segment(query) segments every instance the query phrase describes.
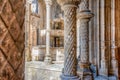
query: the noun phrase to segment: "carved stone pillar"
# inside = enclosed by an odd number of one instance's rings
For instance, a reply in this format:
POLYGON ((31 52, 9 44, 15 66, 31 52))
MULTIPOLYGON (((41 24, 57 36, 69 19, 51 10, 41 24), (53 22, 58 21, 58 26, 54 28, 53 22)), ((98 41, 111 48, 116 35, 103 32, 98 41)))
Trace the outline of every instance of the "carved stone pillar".
POLYGON ((80 70, 80 75, 81 79, 86 80, 92 80, 92 74, 89 68, 90 67, 89 56, 89 22, 91 17, 92 19, 93 15, 88 8, 89 6, 89 0, 83 0, 80 5, 79 8, 78 15, 77 16, 80 22, 80 34, 81 38, 80 39, 81 49, 80 60, 79 64, 80 68, 81 72, 80 70))
POLYGON ((51 19, 51 10, 52 0, 45 0, 46 6, 46 50, 45 61, 44 59, 45 63, 50 64, 52 63, 52 60, 50 50, 50 27, 51 23, 50 25, 51 19))
POLYGON ((112 57, 111 62, 111 74, 114 75, 118 76, 118 62, 116 58, 116 52, 117 54, 116 49, 117 48, 115 42, 115 1, 113 0, 111 0, 111 4, 112 2, 111 7, 111 59, 112 57))
POLYGON ((100 38, 101 42, 101 45, 100 43, 101 46, 100 45, 101 48, 101 62, 100 75, 107 76, 108 76, 108 65, 107 56, 105 50, 106 50, 105 39, 105 0, 101 0, 101 5, 100 3, 101 11, 101 17, 100 15, 101 19, 100 18, 101 22, 101 27, 100 25, 101 29, 100 32, 101 30, 100 34, 101 32, 100 36, 101 34, 101 40, 100 38))
POLYGON ((76 77, 77 73, 77 66, 76 51, 76 17, 77 3, 78 5, 80 0, 57 0, 60 5, 61 3, 62 8, 64 11, 64 53, 65 57, 64 66, 63 72, 61 78, 63 80, 78 80, 77 75, 76 77))

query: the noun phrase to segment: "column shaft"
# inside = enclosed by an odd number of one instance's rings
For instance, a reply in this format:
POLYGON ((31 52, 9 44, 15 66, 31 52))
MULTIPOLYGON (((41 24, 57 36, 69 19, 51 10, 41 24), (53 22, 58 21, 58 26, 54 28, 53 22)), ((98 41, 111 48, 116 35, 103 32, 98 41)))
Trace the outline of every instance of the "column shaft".
POLYGON ((88 28, 89 30, 88 25, 89 19, 81 19, 80 23, 82 24, 80 24, 81 34, 80 32, 81 38, 81 42, 80 40, 81 44, 81 62, 87 64, 89 63, 89 33, 88 28))
POLYGON ((26 10, 29 10, 27 11, 26 12, 26 17, 27 15, 26 19, 28 24, 26 25, 27 33, 28 35, 25 36, 29 39, 27 41, 29 42, 27 43, 28 45, 27 44, 28 48, 27 51, 28 49, 27 54, 28 54, 27 57, 27 61, 31 61, 32 58, 31 53, 31 35, 30 37, 31 33, 31 23, 30 25, 31 21, 31 3, 27 3, 26 7, 27 5, 26 10))
POLYGON ((70 6, 68 5, 67 7, 67 4, 64 8, 64 21, 65 19, 64 25, 65 23, 64 32, 65 30, 64 35, 64 41, 65 39, 64 44, 65 44, 64 47, 65 60, 64 63, 65 61, 64 66, 64 75, 68 75, 68 76, 72 75, 75 76, 76 74, 76 65, 77 65, 76 61, 77 63, 76 58, 76 6, 70 6))
POLYGON ((100 4, 101 8, 101 15, 100 13, 101 17, 101 20, 100 18, 101 22, 101 62, 100 75, 107 76, 108 76, 108 65, 106 55, 105 48, 106 50, 105 41, 105 1, 103 0, 101 0, 101 6, 100 4))
POLYGON ((112 10, 111 8, 111 74, 118 76, 118 62, 116 58, 116 52, 117 54, 116 49, 115 41, 116 43, 115 38, 115 1, 113 0, 111 0, 111 4, 112 2, 111 6, 112 10))
POLYGON ((81 53, 80 58, 81 56, 79 64, 80 66, 81 72, 80 73, 81 79, 85 80, 89 79, 87 80, 92 80, 92 71, 91 73, 89 66, 90 68, 89 55, 89 22, 91 17, 92 19, 93 15, 88 8, 89 6, 89 0, 83 0, 80 5, 79 8, 78 19, 79 17, 80 23, 80 34, 81 38, 80 42, 81 46, 81 53))
POLYGON ((29 34, 30 30, 30 12, 31 14, 30 7, 30 3, 27 2, 26 5, 26 12, 25 16, 26 14, 25 22, 26 26, 25 24, 25 42, 26 40, 25 48, 26 48, 25 52, 27 57, 26 56, 26 61, 30 61, 31 60, 30 47, 30 38, 29 34))
POLYGON ((79 25, 80 27, 80 22, 78 18, 77 23, 77 56, 79 62, 80 60, 81 49, 80 51, 81 48, 80 39, 80 29, 79 25))
POLYGON ((33 34, 32 41, 33 39, 32 44, 33 46, 37 46, 37 29, 35 28, 36 29, 32 29, 32 36, 33 34))
POLYGON ((64 80, 79 80, 77 76, 77 57, 76 59, 77 55, 76 57, 77 50, 76 52, 77 48, 77 44, 76 46, 77 39, 76 37, 77 37, 76 33, 77 35, 76 28, 77 28, 76 25, 77 27, 76 21, 77 23, 76 19, 77 5, 78 5, 80 1, 78 0, 64 0, 66 1, 62 0, 57 0, 60 5, 61 5, 63 10, 64 10, 64 56, 65 54, 64 63, 64 67, 63 72, 61 76, 61 79, 64 80))
POLYGON ((51 23, 50 24, 51 20, 51 9, 52 1, 50 0, 45 0, 46 4, 46 50, 45 61, 47 64, 51 64, 52 62, 52 60, 50 50, 50 29, 51 25, 50 27, 51 23))

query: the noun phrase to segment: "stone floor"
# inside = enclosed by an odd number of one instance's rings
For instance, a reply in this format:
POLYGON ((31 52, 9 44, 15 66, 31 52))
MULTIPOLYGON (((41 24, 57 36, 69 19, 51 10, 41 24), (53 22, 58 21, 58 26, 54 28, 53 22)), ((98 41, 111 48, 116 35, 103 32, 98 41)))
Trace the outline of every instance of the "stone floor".
POLYGON ((39 62, 35 61, 33 62, 26 62, 26 65, 25 70, 26 68, 25 73, 25 80, 60 80, 61 70, 62 72, 63 65, 59 64, 55 64, 47 65, 43 63, 45 62, 39 62))
MULTIPOLYGON (((47 65, 43 62, 35 61, 31 61, 33 62, 26 62, 25 70, 26 68, 25 73, 25 80, 61 80, 60 77, 60 76, 62 72, 63 65, 61 64, 55 64, 47 65)), ((117 80, 116 77, 113 76, 109 77, 99 76, 94 79, 96 80, 117 80)))

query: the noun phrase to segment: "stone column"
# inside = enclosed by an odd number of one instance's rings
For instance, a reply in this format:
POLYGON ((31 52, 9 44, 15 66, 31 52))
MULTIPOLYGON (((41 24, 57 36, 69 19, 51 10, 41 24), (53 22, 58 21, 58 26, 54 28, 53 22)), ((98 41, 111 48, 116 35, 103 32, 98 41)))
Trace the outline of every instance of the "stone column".
POLYGON ((116 49, 117 48, 115 42, 115 0, 111 0, 111 4, 112 2, 111 7, 111 74, 118 76, 118 62, 116 58, 116 52, 117 54, 116 49))
POLYGON ((100 0, 97 0, 97 6, 96 7, 97 11, 96 15, 97 13, 97 34, 96 38, 97 42, 97 60, 96 65, 97 63, 97 70, 98 68, 97 72, 97 76, 99 74, 100 64, 100 35, 99 37, 100 33, 100 7, 99 9, 100 5, 100 0))
POLYGON ((37 46, 37 32, 36 28, 37 27, 33 26, 31 27, 35 27, 35 28, 32 28, 32 47, 35 46, 37 46))
POLYGON ((106 49, 105 42, 105 0, 101 0, 100 2, 102 3, 100 4, 101 10, 101 14, 100 12, 101 17, 100 15, 101 19, 100 18, 101 22, 100 20, 101 24, 101 27, 100 25, 101 29, 100 32, 101 30, 101 35, 100 33, 101 37, 100 41, 101 39, 101 45, 100 43, 101 47, 100 45, 101 49, 101 62, 100 75, 107 76, 108 76, 108 64, 105 50, 106 49))
POLYGON ((51 10, 52 0, 45 0, 46 6, 46 50, 45 61, 44 59, 45 63, 50 64, 52 63, 52 60, 50 50, 50 28, 51 22, 50 24, 51 20, 51 10))
POLYGON ((77 57, 79 62, 80 60, 80 55, 81 51, 79 50, 81 49, 80 46, 81 48, 80 43, 80 29, 79 25, 80 27, 80 22, 78 18, 77 20, 77 57))
POLYGON ((31 2, 27 1, 26 1, 26 13, 25 18, 26 16, 25 21, 25 25, 26 23, 25 28, 25 40, 26 42, 25 47, 26 49, 25 48, 26 57, 26 61, 31 61, 31 54, 30 41, 30 22, 31 14, 30 16, 31 12, 31 2))
POLYGON ((64 67, 63 72, 61 78, 63 80, 78 80, 77 75, 76 77, 77 73, 77 66, 76 51, 76 14, 77 6, 80 0, 58 0, 58 3, 61 4, 62 8, 64 11, 64 53, 65 57, 64 62, 64 67))
POLYGON ((80 76, 82 80, 92 80, 92 74, 89 68, 90 67, 89 56, 89 22, 91 17, 92 19, 93 15, 90 11, 88 7, 89 7, 89 0, 82 0, 81 5, 80 3, 79 8, 78 15, 77 16, 80 21, 80 31, 81 41, 80 39, 81 49, 80 60, 79 64, 80 68, 80 76))

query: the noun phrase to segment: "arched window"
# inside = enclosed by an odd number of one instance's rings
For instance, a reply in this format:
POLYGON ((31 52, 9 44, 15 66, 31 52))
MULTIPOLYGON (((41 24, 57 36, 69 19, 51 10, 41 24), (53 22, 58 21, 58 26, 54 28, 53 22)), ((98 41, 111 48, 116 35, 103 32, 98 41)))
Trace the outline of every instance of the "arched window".
POLYGON ((38 0, 32 0, 31 9, 32 12, 34 13, 38 13, 38 0))

